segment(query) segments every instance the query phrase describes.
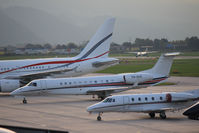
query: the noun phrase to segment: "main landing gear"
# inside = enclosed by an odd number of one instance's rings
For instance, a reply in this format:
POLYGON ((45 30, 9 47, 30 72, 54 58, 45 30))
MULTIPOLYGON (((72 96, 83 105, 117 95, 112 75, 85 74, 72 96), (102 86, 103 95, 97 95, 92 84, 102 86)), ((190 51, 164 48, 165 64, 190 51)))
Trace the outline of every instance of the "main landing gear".
POLYGON ((149 115, 152 119, 153 118, 155 117, 155 113, 154 112, 150 112, 149 115))
POLYGON ((97 120, 100 121, 101 121, 101 116, 103 112, 99 112, 98 117, 97 115, 97 120))
POLYGON ((161 111, 160 116, 162 119, 166 119, 166 115, 165 112, 162 112, 161 111))
MULTIPOLYGON (((159 116, 161 117, 159 118, 166 119, 166 115, 165 112, 160 112, 159 116)), ((155 112, 150 112, 149 115, 152 119, 153 118, 155 117, 155 112)))
POLYGON ((27 104, 27 101, 25 97, 24 97, 22 102, 24 103, 22 104, 27 104))

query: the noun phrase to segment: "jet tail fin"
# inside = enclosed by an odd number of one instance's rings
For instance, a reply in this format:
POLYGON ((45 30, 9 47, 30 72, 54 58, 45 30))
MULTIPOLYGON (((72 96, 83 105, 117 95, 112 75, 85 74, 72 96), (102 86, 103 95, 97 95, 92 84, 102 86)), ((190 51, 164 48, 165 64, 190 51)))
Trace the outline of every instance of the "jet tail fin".
POLYGON ((157 62, 153 67, 154 68, 152 68, 148 70, 143 71, 141 72, 148 73, 156 75, 165 76, 169 76, 169 73, 173 62, 173 58, 181 53, 177 52, 174 52, 176 53, 170 53, 162 54, 157 62))
POLYGON ((80 59, 88 58, 99 57, 108 57, 108 55, 110 47, 111 40, 113 32, 114 22, 115 24, 115 18, 108 18, 104 23, 98 30, 83 50, 77 57, 80 59))

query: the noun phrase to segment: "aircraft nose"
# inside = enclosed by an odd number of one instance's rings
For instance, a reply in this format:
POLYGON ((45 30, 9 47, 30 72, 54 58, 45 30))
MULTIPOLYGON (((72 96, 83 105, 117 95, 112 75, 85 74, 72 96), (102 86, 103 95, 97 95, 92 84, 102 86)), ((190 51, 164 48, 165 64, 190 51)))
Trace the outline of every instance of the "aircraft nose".
POLYGON ((18 95, 20 94, 19 89, 17 89, 13 91, 9 94, 13 96, 18 95))
POLYGON ((13 95, 17 95, 17 91, 15 90, 11 92, 10 95, 15 96, 13 95))
POLYGON ((87 112, 92 112, 93 110, 93 106, 89 106, 87 109, 87 112))

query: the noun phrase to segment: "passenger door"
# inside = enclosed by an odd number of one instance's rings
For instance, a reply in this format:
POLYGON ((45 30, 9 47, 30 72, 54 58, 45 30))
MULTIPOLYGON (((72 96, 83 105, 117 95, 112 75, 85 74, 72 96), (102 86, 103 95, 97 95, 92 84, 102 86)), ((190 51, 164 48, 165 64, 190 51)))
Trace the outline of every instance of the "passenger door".
POLYGON ((46 81, 44 80, 40 80, 40 85, 43 93, 45 91, 47 87, 46 85, 46 81))
POLYGON ((124 110, 124 111, 128 111, 129 105, 128 105, 130 101, 128 96, 124 96, 123 98, 124 110))

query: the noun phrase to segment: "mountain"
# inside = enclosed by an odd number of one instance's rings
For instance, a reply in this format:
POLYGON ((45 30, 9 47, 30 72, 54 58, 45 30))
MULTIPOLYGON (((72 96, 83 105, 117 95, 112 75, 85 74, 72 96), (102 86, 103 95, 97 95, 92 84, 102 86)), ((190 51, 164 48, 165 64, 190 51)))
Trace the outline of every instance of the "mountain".
POLYGON ((47 42, 54 44, 61 44, 71 42, 77 42, 85 40, 85 37, 84 32, 81 31, 81 28, 76 25, 72 23, 70 23, 70 20, 62 19, 61 18, 48 13, 42 10, 37 9, 28 7, 24 7, 14 6, 15 7, 10 7, 5 9, 5 11, 8 16, 16 21, 22 25, 29 28, 32 32, 47 42))
POLYGON ((7 16, 4 11, 0 9, 0 46, 11 45, 21 43, 31 43, 44 42, 44 40, 43 40, 28 29, 28 28, 21 24, 17 22, 13 19, 7 16))

